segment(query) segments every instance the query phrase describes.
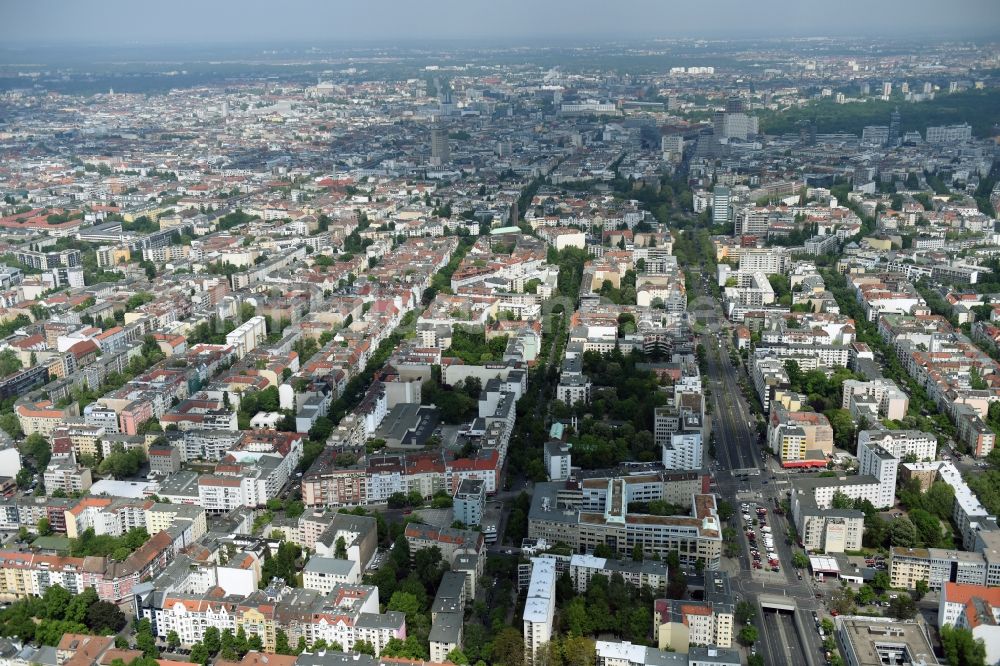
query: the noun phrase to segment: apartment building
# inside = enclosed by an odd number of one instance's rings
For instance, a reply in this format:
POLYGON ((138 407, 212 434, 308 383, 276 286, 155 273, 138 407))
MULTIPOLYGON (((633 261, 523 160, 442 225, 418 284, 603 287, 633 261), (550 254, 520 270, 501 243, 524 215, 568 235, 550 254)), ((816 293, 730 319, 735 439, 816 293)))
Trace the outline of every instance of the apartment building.
POLYGON ((843 396, 842 408, 850 411, 853 418, 857 419, 864 414, 872 422, 869 405, 873 406, 876 419, 883 418, 894 420, 900 420, 906 415, 908 408, 908 396, 890 379, 878 379, 870 381, 863 381, 848 379, 843 382, 842 389, 843 396))
POLYGON ((790 411, 780 403, 772 403, 768 420, 767 441, 771 450, 780 460, 783 467, 824 467, 833 451, 833 431, 828 419, 822 414, 814 412, 802 412, 790 411))
POLYGON ((232 331, 226 335, 226 344, 235 348, 237 357, 242 358, 255 349, 262 342, 267 338, 266 321, 264 317, 258 315, 252 317, 232 331))
POLYGON ((92 485, 92 473, 90 469, 74 462, 68 461, 51 461, 47 467, 43 475, 44 484, 47 492, 51 493, 57 490, 61 490, 68 495, 86 492, 92 485))
POLYGON ((485 508, 486 494, 484 481, 477 479, 463 479, 459 485, 458 489, 453 498, 453 519, 468 526, 480 525, 485 508))
POLYGON ((21 428, 26 436, 37 433, 49 438, 57 428, 63 426, 67 417, 71 415, 68 410, 56 408, 51 401, 42 401, 35 403, 26 403, 15 405, 14 410, 21 428))
POLYGON ((427 548, 436 547, 441 551, 442 559, 450 564, 458 554, 468 554, 476 556, 481 560, 485 558, 484 539, 483 535, 476 531, 451 528, 441 528, 415 523, 409 523, 406 527, 404 534, 410 546, 411 553, 427 548))
POLYGON ((337 641, 346 651, 353 651, 356 642, 366 641, 374 645, 376 654, 380 654, 390 639, 405 637, 405 615, 392 611, 379 613, 378 590, 373 586, 338 584, 327 594, 311 589, 292 589, 277 578, 267 589, 254 591, 247 595, 226 595, 224 590, 210 588, 194 593, 184 590, 162 594, 143 594, 138 601, 140 616, 151 617, 157 635, 164 639, 172 631, 176 631, 183 644, 190 645, 203 639, 205 629, 209 627, 236 632, 242 628, 248 636, 259 636, 265 652, 275 652, 277 630, 283 631, 293 645, 302 637, 310 645, 321 639, 330 644, 337 641))
POLYGON ((797 528, 804 541, 808 538, 811 544, 830 543, 829 549, 856 550, 860 545, 863 529, 863 517, 849 509, 842 513, 831 513, 834 498, 839 494, 853 500, 869 500, 874 506, 885 497, 894 497, 896 478, 896 465, 888 461, 871 468, 881 476, 868 474, 846 475, 830 477, 799 478, 794 481, 790 496, 792 515, 797 528), (860 516, 862 523, 857 523, 860 516))
POLYGON ((636 561, 610 559, 575 553, 571 557, 568 570, 577 594, 586 593, 591 578, 598 574, 609 579, 616 574, 621 575, 626 584, 638 589, 647 586, 655 591, 665 589, 667 581, 667 568, 665 563, 651 560, 636 561))
POLYGON ((660 650, 668 649, 686 655, 695 645, 731 648, 735 637, 735 608, 736 598, 731 589, 728 577, 724 572, 714 571, 706 573, 704 600, 698 601, 690 600, 658 599, 654 601, 654 640, 660 650))
POLYGON ((751 370, 751 377, 765 413, 769 411, 774 391, 780 387, 788 385, 789 379, 783 361, 777 358, 755 358, 750 362, 751 370))
POLYGON ((365 505, 368 501, 368 474, 366 469, 358 467, 337 467, 335 463, 337 452, 331 448, 327 448, 320 455, 302 478, 302 492, 303 502, 308 506, 340 506, 365 505))
POLYGON ((986 651, 986 663, 997 663, 1000 659, 1000 588, 993 588, 974 585, 965 585, 949 582, 944 585, 940 594, 938 617, 938 630, 947 626, 969 630, 973 636, 973 640, 982 641, 986 651))
POLYGON ((555 561, 548 558, 532 558, 532 570, 523 615, 524 661, 526 666, 533 666, 543 658, 542 651, 551 639, 555 608, 555 590, 556 576, 555 561))
POLYGON ((891 507, 895 501, 896 480, 899 462, 899 458, 894 456, 879 445, 869 441, 862 443, 858 442, 859 475, 876 477, 880 481, 876 499, 871 502, 877 508, 891 507))
POLYGON ((330 594, 337 585, 354 585, 361 582, 362 565, 358 561, 331 557, 314 556, 308 561, 303 569, 303 588, 318 591, 324 594, 330 594))
POLYGON ((962 537, 962 547, 967 550, 971 550, 974 546, 976 541, 976 535, 981 525, 991 522, 995 523, 996 519, 982 504, 977 496, 965 482, 957 468, 951 462, 941 462, 938 467, 938 479, 946 483, 953 489, 955 497, 952 512, 952 520, 959 529, 962 537))
POLYGON ((556 398, 571 407, 579 402, 586 404, 590 402, 592 386, 591 381, 583 371, 583 346, 579 343, 574 343, 567 346, 562 364, 559 383, 556 392, 556 398))
POLYGON ((762 272, 768 275, 788 273, 791 263, 791 256, 786 249, 777 247, 767 248, 750 248, 736 247, 731 252, 737 256, 740 272, 762 272))
POLYGON ((0 555, 0 597, 8 600, 25 598, 29 596, 42 596, 49 586, 58 584, 73 594, 78 594, 88 587, 96 587, 98 581, 103 580, 105 573, 105 564, 101 558, 79 558, 37 554, 28 552, 2 551, 0 555))
POLYGON ((53 430, 51 434, 53 443, 57 440, 67 438, 74 453, 78 459, 82 456, 88 456, 94 459, 98 459, 102 453, 101 441, 107 433, 103 427, 94 425, 74 423, 61 425, 53 430))
POLYGON ((933 461, 937 456, 937 438, 933 434, 915 430, 890 430, 880 427, 876 429, 863 430, 858 433, 858 443, 859 449, 863 445, 869 448, 879 447, 895 458, 901 459, 914 456, 918 461, 933 461))
MULTIPOLYGON (((623 482, 625 504, 644 503, 659 500, 683 507, 692 507, 692 496, 708 491, 708 478, 697 471, 665 471, 617 477, 623 482)), ((569 503, 573 499, 573 508, 585 511, 599 512, 603 511, 608 501, 608 496, 616 486, 609 478, 589 478, 581 481, 568 483, 558 494, 560 501, 569 503)))
POLYGON ((814 502, 808 502, 808 498, 804 498, 795 517, 796 528, 804 548, 813 552, 838 553, 857 551, 861 549, 864 530, 864 514, 861 510, 847 509, 818 508, 814 502))

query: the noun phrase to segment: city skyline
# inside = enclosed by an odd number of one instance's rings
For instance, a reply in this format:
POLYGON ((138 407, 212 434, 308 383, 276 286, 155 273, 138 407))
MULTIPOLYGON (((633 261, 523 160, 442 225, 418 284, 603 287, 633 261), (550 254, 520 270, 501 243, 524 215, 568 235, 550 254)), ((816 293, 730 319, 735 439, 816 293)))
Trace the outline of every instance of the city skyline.
POLYGON ((562 2, 329 4, 308 0, 157 4, 43 2, 1 6, 0 78, 0 659, 11 666, 822 666, 903 662, 935 666, 1000 666, 1000 93, 1000 42, 992 0, 793 3, 562 2))

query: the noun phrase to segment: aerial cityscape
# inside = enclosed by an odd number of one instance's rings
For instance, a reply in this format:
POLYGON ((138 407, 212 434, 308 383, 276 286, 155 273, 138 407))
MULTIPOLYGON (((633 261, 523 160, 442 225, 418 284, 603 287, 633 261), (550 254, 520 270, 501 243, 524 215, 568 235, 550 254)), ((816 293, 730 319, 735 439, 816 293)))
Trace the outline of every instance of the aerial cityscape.
POLYGON ((0 666, 1000 666, 1000 8, 988 0, 845 2, 821 9, 779 0, 702 6, 662 3, 394 1, 349 7, 315 0, 145 3, 44 1, 0 6, 0 343, 0 666))

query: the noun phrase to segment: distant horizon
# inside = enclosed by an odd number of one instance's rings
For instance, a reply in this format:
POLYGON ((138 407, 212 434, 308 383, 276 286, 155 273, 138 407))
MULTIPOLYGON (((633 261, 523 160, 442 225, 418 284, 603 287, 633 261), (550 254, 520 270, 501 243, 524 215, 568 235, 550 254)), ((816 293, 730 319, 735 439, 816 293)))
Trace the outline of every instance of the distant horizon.
POLYGON ((852 31, 849 35, 833 32, 828 33, 748 34, 733 35, 724 33, 625 35, 605 34, 527 34, 516 37, 488 36, 455 37, 451 36, 394 38, 388 41, 377 37, 344 37, 321 39, 277 39, 270 41, 252 39, 208 42, 200 40, 153 40, 119 41, 112 44, 102 41, 84 40, 63 40, 48 42, 37 39, 18 41, 16 36, 0 44, 0 51, 49 50, 63 48, 113 49, 174 48, 221 49, 250 48, 263 50, 294 47, 298 50, 352 46, 387 49, 408 48, 424 45, 450 44, 471 47, 478 45, 543 48, 547 46, 580 46, 583 41, 595 41, 594 46, 604 46, 625 41, 633 41, 635 46, 663 42, 697 43, 706 42, 711 44, 767 42, 776 43, 800 41, 845 41, 851 43, 884 40, 892 44, 918 39, 938 44, 952 42, 1000 45, 1000 33, 985 28, 982 34, 958 33, 951 34, 940 31, 918 31, 910 33, 867 33, 852 31))
POLYGON ((377 0, 360 6, 316 0, 286 0, 279 6, 264 0, 180 0, 159 4, 136 3, 125 0, 104 0, 98 5, 70 0, 37 0, 2 5, 0 15, 6 25, 4 47, 58 48, 71 46, 146 47, 221 47, 297 45, 390 45, 401 42, 413 43, 486 41, 519 44, 541 40, 650 40, 659 39, 754 40, 780 38, 832 38, 980 40, 1000 40, 1000 11, 995 0, 955 0, 944 5, 936 0, 846 0, 823 4, 798 0, 759 0, 753 4, 738 0, 716 0, 707 6, 666 0, 620 0, 612 6, 602 0, 507 0, 502 3, 488 3, 483 0, 425 0, 419 4, 403 0, 377 0))

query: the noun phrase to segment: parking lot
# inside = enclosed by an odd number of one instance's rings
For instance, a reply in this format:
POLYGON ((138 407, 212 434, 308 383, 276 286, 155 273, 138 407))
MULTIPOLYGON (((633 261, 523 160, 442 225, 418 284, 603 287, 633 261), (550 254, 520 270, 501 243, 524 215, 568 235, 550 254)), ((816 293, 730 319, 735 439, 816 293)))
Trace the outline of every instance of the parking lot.
MULTIPOLYGON (((768 509, 755 502, 743 502, 741 506, 744 534, 748 541, 751 560, 752 571, 755 575, 760 574, 780 574, 781 570, 780 558, 774 543, 774 537, 769 522, 768 509)), ((760 576, 768 578, 773 576, 760 576)))

